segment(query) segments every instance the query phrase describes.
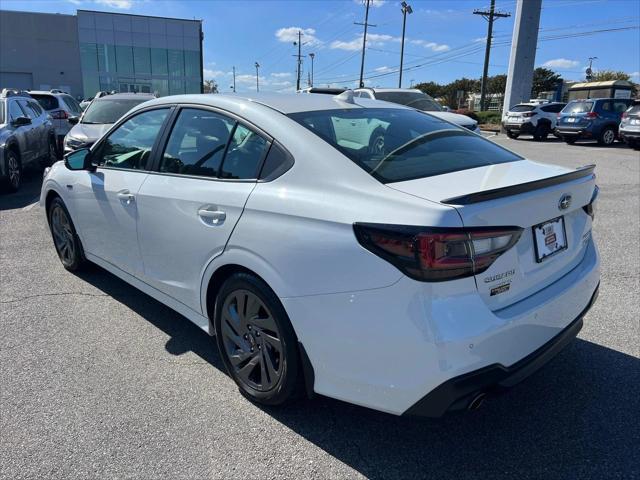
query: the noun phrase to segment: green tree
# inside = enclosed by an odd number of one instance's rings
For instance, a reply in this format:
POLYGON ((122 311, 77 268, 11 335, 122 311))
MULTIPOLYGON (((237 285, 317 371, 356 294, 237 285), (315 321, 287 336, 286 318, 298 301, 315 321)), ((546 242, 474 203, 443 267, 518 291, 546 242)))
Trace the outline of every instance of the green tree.
POLYGON ((601 70, 593 72, 591 81, 604 81, 619 80, 630 81, 630 75, 622 71, 606 70, 601 70))
POLYGON ((536 99, 541 92, 551 91, 555 90, 562 81, 562 76, 550 69, 542 67, 539 67, 534 70, 532 86, 531 97, 536 99))
POLYGON ((443 87, 442 85, 432 81, 427 82, 423 82, 415 85, 414 87, 431 96, 432 97, 436 98, 440 97, 443 91, 443 87))
POLYGON ((443 91, 441 95, 443 99, 443 103, 451 108, 456 109, 460 107, 466 106, 466 99, 470 93, 478 93, 480 90, 480 81, 477 79, 470 79, 463 77, 443 86, 443 91), (460 92, 462 92, 460 97, 460 92))
POLYGON ((203 85, 203 89, 204 93, 219 93, 218 89, 218 85, 216 81, 212 79, 208 79, 210 80, 204 80, 203 85))
POLYGON ((487 89, 487 93, 492 94, 504 94, 506 89, 507 75, 505 74, 498 75, 492 76, 488 78, 487 89))

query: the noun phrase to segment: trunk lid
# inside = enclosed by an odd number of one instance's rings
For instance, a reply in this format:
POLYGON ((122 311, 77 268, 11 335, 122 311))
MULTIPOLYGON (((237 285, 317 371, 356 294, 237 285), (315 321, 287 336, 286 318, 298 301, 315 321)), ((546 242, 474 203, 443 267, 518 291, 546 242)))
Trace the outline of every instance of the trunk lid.
MULTIPOLYGON (((458 212, 465 227, 496 227, 517 226, 524 229, 516 245, 499 257, 487 270, 475 276, 478 290, 485 303, 493 310, 498 310, 529 296, 551 284, 575 267, 582 260, 591 229, 591 219, 582 208, 590 202, 595 186, 595 176, 590 173, 554 180, 549 179, 574 172, 566 168, 524 160, 464 170, 415 180, 386 184, 391 188, 432 201, 453 206, 458 212), (560 245, 563 236, 567 247, 539 261, 533 227, 562 216, 562 222, 546 226, 554 230, 560 245), (518 185, 526 188, 512 187, 506 196, 499 192, 494 196, 490 192, 482 198, 472 200, 454 199, 472 193, 494 191, 518 185), (569 206, 561 210, 560 201, 567 196, 571 197, 569 206), (523 184, 546 180, 534 189, 523 184)), ((543 244, 539 249, 544 250, 543 244)))

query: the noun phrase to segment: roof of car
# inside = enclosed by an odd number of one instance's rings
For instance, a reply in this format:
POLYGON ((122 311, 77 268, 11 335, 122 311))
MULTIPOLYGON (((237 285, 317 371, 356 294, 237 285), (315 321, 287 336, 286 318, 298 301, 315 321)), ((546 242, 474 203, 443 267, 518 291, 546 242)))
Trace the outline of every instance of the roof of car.
POLYGON ((545 106, 561 104, 567 104, 564 102, 547 102, 543 103, 535 102, 523 102, 516 105, 515 106, 523 105, 524 106, 542 107, 545 106))
POLYGON ((298 112, 372 107, 379 108, 408 108, 403 106, 380 101, 355 97, 352 103, 343 101, 340 95, 336 96, 328 95, 310 95, 274 93, 235 94, 230 93, 223 94, 198 94, 169 96, 159 98, 146 105, 174 103, 189 103, 221 107, 234 105, 238 107, 253 103, 261 104, 285 114, 298 112))
POLYGON ((412 88, 380 88, 362 87, 355 90, 368 90, 376 92, 384 92, 382 93, 391 92, 398 92, 419 93, 423 93, 421 90, 412 88))
POLYGON ((133 100, 137 99, 141 99, 145 101, 151 100, 156 98, 155 95, 148 93, 118 93, 116 94, 111 94, 99 97, 94 100, 95 101, 116 100, 129 99, 133 100))

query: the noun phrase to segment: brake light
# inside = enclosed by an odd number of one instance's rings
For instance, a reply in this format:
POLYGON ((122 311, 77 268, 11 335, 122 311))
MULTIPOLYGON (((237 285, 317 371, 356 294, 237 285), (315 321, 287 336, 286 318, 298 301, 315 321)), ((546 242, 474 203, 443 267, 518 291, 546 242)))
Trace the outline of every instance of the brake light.
POLYGON ((599 115, 595 112, 587 112, 585 116, 586 118, 591 119, 595 119, 599 117, 599 115))
POLYGON ((628 116, 627 112, 623 112, 621 118, 624 119, 628 117, 628 116))
POLYGON ((527 117, 532 117, 536 115, 538 113, 534 112, 526 112, 522 114, 522 116, 527 117))
POLYGON ((51 112, 51 117, 54 119, 58 119, 62 120, 70 118, 66 111, 62 110, 59 110, 52 113, 51 112))
POLYGON ((432 282, 449 280, 471 276, 483 272, 502 254, 511 248, 519 239, 523 229, 519 227, 479 228, 435 228, 374 224, 355 223, 354 230, 356 237, 361 245, 373 253, 388 261, 409 277, 422 281, 432 282))
POLYGON ((595 216, 596 206, 596 201, 599 194, 599 188, 596 184, 594 190, 594 191, 590 200, 589 204, 583 206, 583 209, 592 219, 593 220, 595 216))

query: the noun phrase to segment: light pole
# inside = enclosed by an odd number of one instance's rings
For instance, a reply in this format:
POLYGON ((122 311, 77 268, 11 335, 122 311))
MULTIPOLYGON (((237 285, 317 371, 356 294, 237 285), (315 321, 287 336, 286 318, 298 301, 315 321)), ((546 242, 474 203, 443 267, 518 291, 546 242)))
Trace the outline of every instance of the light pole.
POLYGON ((589 66, 586 70, 585 72, 587 81, 591 81, 592 79, 593 73, 592 66, 593 60, 595 60, 599 58, 597 57, 589 57, 589 66))
POLYGON ((402 88, 403 59, 404 48, 405 38, 406 22, 406 18, 407 14, 411 14, 412 10, 411 6, 404 1, 402 1, 401 6, 401 10, 403 14, 403 24, 402 31, 401 50, 400 67, 399 76, 399 88, 402 88))
POLYGON ((233 66, 233 83, 232 88, 234 93, 236 93, 236 75, 235 66, 233 66))
POLYGON ((311 79, 310 86, 313 87, 314 77, 314 63, 315 53, 309 53, 309 57, 311 58, 311 79))
POLYGON ((256 74, 256 91, 259 92, 259 68, 260 66, 258 62, 255 62, 256 74))

